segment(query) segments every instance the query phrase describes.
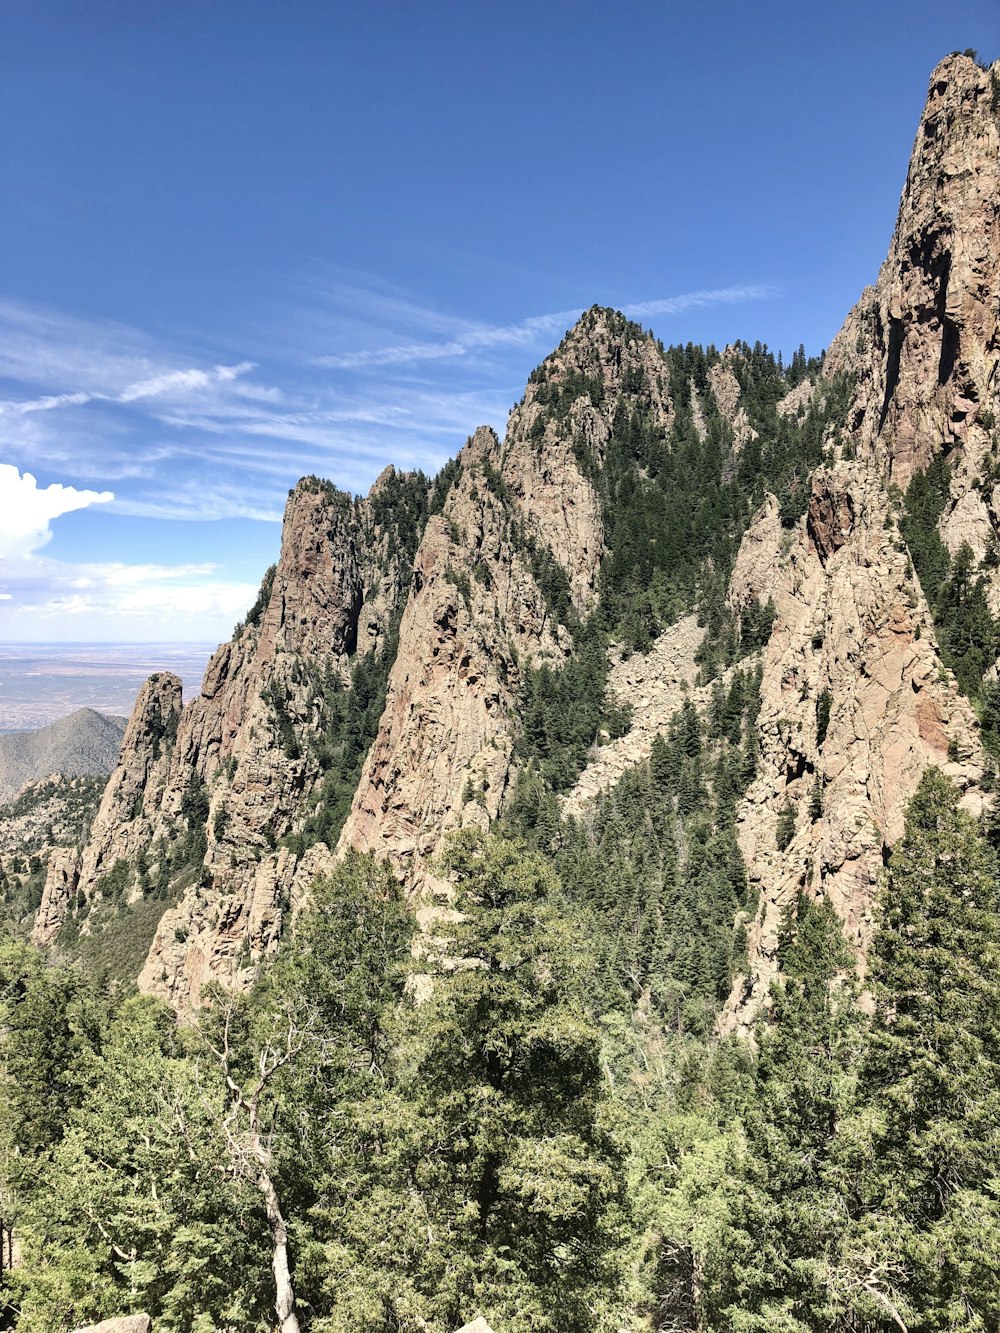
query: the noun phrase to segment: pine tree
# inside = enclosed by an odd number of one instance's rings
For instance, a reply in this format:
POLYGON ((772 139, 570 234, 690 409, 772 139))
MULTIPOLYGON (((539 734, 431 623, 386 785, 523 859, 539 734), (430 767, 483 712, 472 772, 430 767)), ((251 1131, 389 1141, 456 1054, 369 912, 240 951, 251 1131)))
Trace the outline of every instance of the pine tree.
POLYGON ((733 1179, 729 1187, 731 1218, 725 1253, 715 1256, 717 1265, 707 1286, 707 1327, 762 1333, 774 1331, 822 1333, 833 1325, 826 1283, 827 1266, 836 1254, 845 1219, 835 1170, 838 1129, 853 1104, 855 1073, 861 1040, 861 1018, 850 978, 851 956, 830 900, 811 901, 802 895, 785 915, 779 948, 782 972, 772 989, 772 1008, 760 1037, 754 1092, 745 1114, 745 1150, 733 1156, 733 1179))
POLYGON ((876 1009, 860 1083, 866 1110, 858 1126, 853 1162, 859 1184, 852 1254, 859 1309, 888 1329, 904 1321, 910 1329, 993 1329, 1000 1326, 1000 973, 1000 903, 995 856, 973 819, 959 808, 959 791, 935 768, 926 773, 908 808, 905 835, 893 851, 870 966, 876 1009))
POLYGON ((616 1287, 609 1257, 621 1185, 618 1155, 598 1123, 603 1091, 597 1032, 585 1009, 592 969, 553 874, 542 859, 514 842, 465 833, 452 843, 444 869, 455 879, 458 919, 449 924, 444 956, 424 959, 422 988, 431 995, 411 1010, 403 1037, 396 1088, 373 1108, 383 1127, 381 1160, 373 1159, 367 1186, 353 1197, 351 1220, 358 1247, 347 1279, 353 1308, 342 1300, 331 1329, 454 1328, 481 1310, 493 1326, 517 1333, 582 1333, 593 1328, 616 1287), (357 1310, 382 1309, 384 1322, 364 1323, 357 1310))
POLYGON ((796 825, 795 810, 791 803, 787 801, 779 812, 775 831, 776 844, 779 851, 784 851, 790 844, 794 838, 796 825))

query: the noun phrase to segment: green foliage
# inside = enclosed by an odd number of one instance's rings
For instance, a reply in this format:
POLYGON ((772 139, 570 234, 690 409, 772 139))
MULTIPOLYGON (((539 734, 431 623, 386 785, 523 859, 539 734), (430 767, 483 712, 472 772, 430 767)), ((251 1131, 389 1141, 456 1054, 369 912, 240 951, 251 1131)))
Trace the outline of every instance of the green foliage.
POLYGON ((353 854, 313 894, 276 961, 245 997, 216 993, 197 1028, 179 1028, 167 1009, 140 997, 108 1004, 79 972, 50 967, 25 943, 0 942, 0 1235, 15 1235, 25 1262, 0 1283, 24 1333, 40 1333, 142 1306, 163 1329, 266 1330, 273 1326, 275 1232, 266 1197, 283 1210, 300 1326, 309 1333, 447 1333, 479 1312, 511 1333, 709 1329, 725 1333, 995 1329, 1000 1251, 996 1164, 1000 1157, 1000 900, 996 856, 941 774, 927 774, 907 813, 906 834, 891 856, 867 977, 876 1005, 870 1021, 858 1004, 849 951, 829 900, 801 893, 784 914, 776 948, 781 970, 758 1026, 756 1055, 742 1040, 712 1037, 711 1016, 727 975, 715 953, 745 893, 729 821, 736 790, 723 776, 752 732, 754 680, 745 676, 735 697, 719 683, 703 716, 686 707, 645 765, 599 803, 593 830, 560 820, 552 793, 535 775, 516 798, 534 849, 509 839, 460 834, 437 873, 451 880, 451 897, 412 961, 412 918, 387 867, 353 854), (704 783, 699 805, 682 815, 685 765, 704 783))
POLYGON ((581 940, 561 908, 558 882, 541 859, 513 843, 463 834, 452 845, 444 868, 455 881, 460 918, 448 927, 442 955, 421 964, 432 982, 430 996, 405 1016, 392 1096, 371 1109, 392 1148, 370 1163, 367 1187, 354 1199, 336 1281, 340 1300, 328 1326, 332 1330, 418 1328, 444 1333, 482 1312, 493 1326, 517 1333, 581 1333, 598 1327, 599 1315, 615 1298, 615 1276, 609 1262, 622 1184, 618 1154, 600 1123, 602 1081, 598 1033, 586 1005, 588 962, 581 940), (381 1237, 373 1265, 372 1236, 381 1237))
POLYGON ((970 816, 958 809, 959 792, 938 770, 927 771, 908 809, 905 836, 892 852, 877 934, 868 961, 877 1008, 861 1068, 862 1106, 849 1159, 856 1184, 854 1249, 882 1255, 891 1300, 911 1327, 923 1329, 991 1329, 1000 1322, 1000 1202, 997 1191, 997 1163, 1000 1159, 1000 908, 997 859, 970 816))
POLYGON ((688 701, 675 716, 666 735, 655 737, 649 761, 635 767, 597 801, 588 823, 561 819, 546 771, 537 766, 522 777, 506 817, 510 826, 552 861, 575 907, 590 919, 586 928, 595 942, 604 1002, 608 1007, 646 1002, 672 1026, 706 1031, 746 953, 737 928, 737 915, 747 904, 746 878, 732 827, 736 803, 753 774, 753 734, 759 702, 759 674, 736 671, 727 690, 720 685, 705 720, 688 701))
MULTIPOLYGON (((580 438, 573 441, 578 463, 600 497, 606 552, 600 572, 598 609, 583 630, 572 604, 566 578, 546 548, 529 547, 532 567, 551 614, 568 626, 577 641, 580 664, 526 678, 522 707, 526 722, 520 745, 521 758, 538 760, 557 791, 570 785, 582 767, 587 750, 602 728, 614 734, 614 719, 599 718, 606 673, 591 652, 600 639, 617 639, 633 650, 647 651, 659 631, 696 607, 708 631, 700 656, 703 681, 767 643, 774 617, 774 606, 751 603, 736 619, 724 604, 725 587, 744 530, 767 489, 779 494, 784 521, 792 522, 805 508, 808 472, 822 459, 827 434, 842 422, 851 391, 848 379, 818 380, 819 363, 797 354, 788 372, 765 347, 742 345, 734 362, 748 416, 757 436, 734 457, 731 429, 714 402, 707 375, 719 354, 690 344, 661 351, 662 371, 633 367, 623 376, 609 440, 599 456, 580 438), (801 417, 777 413, 777 402, 805 377, 816 381, 812 402, 801 417), (668 382, 675 415, 668 435, 655 422, 654 403, 668 382), (704 421, 704 430, 695 425, 696 407, 704 421)), ((585 396, 595 408, 605 403, 603 371, 597 362, 591 369, 552 372, 546 362, 531 376, 534 400, 543 410, 535 422, 539 435, 548 421, 564 434, 570 429, 570 406, 585 396)), ((583 319, 602 317, 623 337, 640 342, 648 336, 620 316, 596 309, 583 319)), ((496 478, 491 487, 502 499, 505 487, 496 478)))
POLYGON ((815 708, 816 724, 816 740, 817 748, 822 747, 827 735, 832 707, 832 695, 830 690, 825 687, 817 697, 815 708))
POLYGON ((137 997, 125 1003, 113 1019, 99 1050, 93 1050, 79 1073, 85 1089, 35 1187, 23 1224, 24 1270, 14 1273, 20 1329, 37 1333, 107 1316, 130 1306, 154 1312, 158 1327, 177 1329, 239 1327, 264 1331, 267 1256, 263 1229, 250 1191, 235 1191, 221 1169, 223 1104, 220 1087, 205 1085, 171 1014, 155 1002, 137 997))
POLYGON ((244 627, 255 627, 259 624, 269 603, 277 570, 277 566, 273 563, 265 572, 255 602, 248 612, 244 621, 238 622, 234 630, 234 638, 240 634, 244 627))
POLYGON ((796 824, 795 807, 788 801, 780 810, 777 819, 775 837, 777 849, 782 852, 789 846, 795 836, 796 824))
POLYGON ((853 1107, 862 1026, 854 989, 840 979, 852 960, 829 900, 814 902, 801 895, 784 917, 780 947, 783 973, 772 989, 772 1008, 760 1031, 753 1092, 742 1115, 744 1140, 732 1154, 730 1179, 726 1184, 729 1213, 725 1247, 710 1255, 703 1306, 710 1326, 745 1331, 828 1329, 834 1325, 834 1310, 826 1284, 831 1260, 838 1254, 846 1224, 844 1209, 837 1206, 838 1130, 853 1107))
MULTIPOLYGON (((146 722, 153 760, 158 759, 165 746, 169 752, 176 738, 180 712, 172 708, 164 717, 158 698, 153 697, 149 705, 146 722)), ((158 680, 158 672, 149 678, 151 683, 158 680)))
MULTIPOLYGON (((950 468, 943 455, 937 455, 925 471, 914 477, 906 491, 904 514, 900 527, 933 616, 942 659, 954 671, 961 689, 975 704, 986 704, 983 675, 1000 654, 1000 624, 989 610, 986 579, 977 573, 973 555, 966 543, 952 558, 936 528, 949 496, 950 468)), ((987 743, 995 745, 994 729, 989 724, 982 735, 987 743)))
POLYGON ((312 668, 311 708, 319 715, 320 725, 307 742, 323 776, 320 790, 300 826, 283 840, 299 855, 320 840, 334 846, 348 814, 368 750, 377 733, 378 723, 384 708, 388 676, 398 648, 398 618, 378 652, 356 657, 351 668, 350 681, 346 688, 336 667, 312 668))
POLYGON ((602 636, 592 632, 584 636, 578 650, 561 669, 528 667, 523 674, 521 697, 523 726, 517 745, 517 755, 524 761, 535 760, 546 782, 557 792, 569 788, 585 765, 588 751, 604 730, 610 738, 626 734, 630 719, 629 709, 606 697, 607 659, 602 636))
POLYGON ((102 984, 114 983, 129 991, 133 990, 165 911, 179 895, 179 889, 174 897, 165 898, 157 894, 138 898, 130 902, 112 901, 89 911, 90 930, 85 934, 72 928, 72 920, 61 932, 58 942, 60 950, 78 961, 92 977, 102 984))
POLYGON ((439 514, 443 509, 448 493, 459 477, 461 470, 460 458, 456 457, 447 462, 432 482, 428 502, 428 515, 439 514))

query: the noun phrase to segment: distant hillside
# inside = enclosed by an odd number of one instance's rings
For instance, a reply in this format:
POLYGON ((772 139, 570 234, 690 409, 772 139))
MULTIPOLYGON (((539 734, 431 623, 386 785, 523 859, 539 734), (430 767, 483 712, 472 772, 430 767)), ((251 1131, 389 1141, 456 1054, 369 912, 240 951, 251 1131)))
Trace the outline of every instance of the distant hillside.
POLYGON ((126 719, 103 714, 89 708, 83 708, 39 730, 0 735, 0 803, 10 800, 26 782, 37 780, 53 773, 61 773, 68 776, 109 774, 116 764, 121 746, 126 719))

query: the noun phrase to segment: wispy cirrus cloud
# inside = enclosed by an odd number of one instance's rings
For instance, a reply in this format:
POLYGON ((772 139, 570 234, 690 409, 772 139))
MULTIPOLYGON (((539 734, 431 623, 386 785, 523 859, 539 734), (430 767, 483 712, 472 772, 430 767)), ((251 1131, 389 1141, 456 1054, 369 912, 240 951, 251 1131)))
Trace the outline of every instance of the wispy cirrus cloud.
MULTIPOLYGON (((141 329, 0 299, 0 456, 17 479, 0 522, 10 557, 0 569, 0 635, 27 637, 26 626, 67 623, 121 626, 168 628, 189 615, 192 635, 221 635, 254 598, 246 569, 263 569, 273 558, 286 491, 302 475, 315 472, 352 491, 365 491, 387 462, 435 473, 484 422, 502 432, 512 403, 521 395, 528 373, 579 317, 581 307, 492 322, 429 304, 376 278, 328 271, 304 278, 276 307, 225 340, 156 336, 141 329), (245 538, 240 568, 223 552, 213 561, 181 549, 176 562, 151 560, 141 541, 146 521, 187 520, 190 527, 241 520, 260 532, 259 561, 247 555, 253 542, 245 538), (94 510, 103 534, 129 532, 118 561, 60 560, 61 516, 80 509, 94 510)), ((674 318, 688 311, 770 300, 777 291, 760 283, 692 290, 619 305, 629 317, 645 321, 674 318)))
MULTIPOLYGON (((494 325, 457 321, 451 324, 429 311, 427 322, 436 324, 452 336, 442 341, 409 342, 316 357, 314 365, 338 370, 350 370, 410 365, 416 362, 464 357, 486 349, 531 347, 557 336, 579 318, 584 307, 532 316, 515 323, 494 325)), ((775 288, 760 283, 713 289, 701 289, 643 302, 622 304, 623 313, 636 319, 675 315, 691 309, 772 299, 778 292, 775 288)), ((423 313, 420 307, 408 302, 393 302, 376 293, 365 307, 361 292, 351 291, 344 304, 369 315, 404 314, 412 321, 423 313)))
MULTIPOLYGON (((527 372, 582 312, 576 308, 535 314, 510 323, 475 320, 428 304, 379 281, 334 273, 301 287, 281 318, 246 334, 238 357, 196 363, 185 349, 172 347, 140 330, 0 300, 0 425, 10 452, 24 465, 56 467, 76 482, 103 480, 116 490, 115 509, 132 514, 207 518, 233 516, 234 504, 247 517, 276 517, 275 482, 290 484, 305 471, 320 471, 342 485, 364 490, 386 461, 434 470, 484 421, 502 431, 510 405, 520 395, 527 372), (235 468, 242 484, 232 487, 235 468)), ((690 291, 623 306, 626 314, 643 319, 674 316, 695 308, 771 299, 773 288, 750 284, 690 291)))
POLYGON ((106 392, 98 389, 46 395, 32 399, 0 400, 0 417, 9 413, 22 415, 68 407, 82 406, 92 402, 131 404, 147 399, 179 394, 183 396, 209 388, 214 384, 228 384, 255 368, 255 363, 246 361, 231 366, 217 365, 207 370, 195 368, 162 371, 150 377, 125 386, 120 392, 106 392))

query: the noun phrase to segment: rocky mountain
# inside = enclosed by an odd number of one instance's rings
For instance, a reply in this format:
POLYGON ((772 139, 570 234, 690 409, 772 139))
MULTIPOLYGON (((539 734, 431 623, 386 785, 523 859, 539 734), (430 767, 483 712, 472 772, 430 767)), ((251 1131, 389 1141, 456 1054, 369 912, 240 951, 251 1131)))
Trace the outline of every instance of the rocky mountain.
POLYGON ((0 806, 0 928, 20 932, 32 926, 40 903, 49 863, 74 865, 88 837, 105 783, 104 776, 67 777, 56 773, 25 785, 14 799, 0 806))
POLYGON ((36 781, 54 772, 70 776, 110 774, 118 761, 126 719, 102 714, 90 708, 83 708, 39 730, 0 734, 0 803, 11 800, 26 783, 36 781))
MULTIPOLYGON (((1000 400, 997 292, 1000 288, 1000 72, 957 54, 934 70, 887 259, 821 362, 798 356, 786 367, 760 347, 668 348, 612 310, 590 309, 534 373, 502 439, 481 427, 436 480, 387 470, 361 500, 309 477, 289 495, 280 558, 242 628, 212 658, 199 696, 185 704, 177 677, 154 675, 140 694, 85 850, 52 862, 34 936, 60 948, 138 913, 136 968, 142 989, 191 1007, 209 980, 242 985, 274 950, 311 881, 349 847, 384 855, 428 914, 449 889, 434 876, 434 857, 448 831, 522 817, 531 783, 535 814, 593 831, 602 799, 649 768, 685 718, 708 736, 725 691, 757 689, 755 736, 721 728, 715 777, 697 777, 718 801, 721 767, 747 752, 713 836, 737 841, 747 886, 715 924, 726 960, 714 983, 725 1028, 751 1023, 777 970, 780 920, 799 895, 831 901, 863 960, 871 934, 872 899, 908 800, 928 765, 942 765, 975 811, 987 801, 995 767, 980 724, 984 662, 975 670, 959 644, 962 609, 982 597, 987 619, 1000 609, 1000 400)), ((670 914, 669 885, 655 912, 670 914)))

